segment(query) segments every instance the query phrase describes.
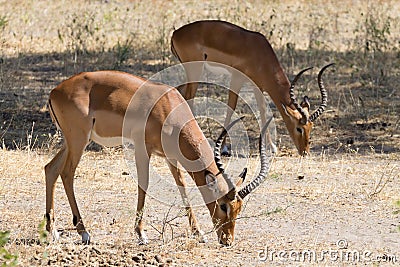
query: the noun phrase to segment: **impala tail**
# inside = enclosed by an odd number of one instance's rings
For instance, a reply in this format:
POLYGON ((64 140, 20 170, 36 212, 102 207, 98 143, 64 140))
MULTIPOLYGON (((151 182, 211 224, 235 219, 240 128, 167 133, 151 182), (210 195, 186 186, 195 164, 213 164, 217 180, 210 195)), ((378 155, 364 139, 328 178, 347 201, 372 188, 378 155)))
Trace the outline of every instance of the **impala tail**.
POLYGON ((181 62, 182 62, 182 61, 179 56, 179 55, 176 51, 175 47, 174 46, 173 37, 171 40, 171 51, 176 58, 181 62))
POLYGON ((57 128, 58 129, 60 130, 61 128, 56 115, 55 114, 53 107, 51 103, 51 99, 49 98, 48 102, 49 110, 50 115, 52 120, 55 124, 57 128))

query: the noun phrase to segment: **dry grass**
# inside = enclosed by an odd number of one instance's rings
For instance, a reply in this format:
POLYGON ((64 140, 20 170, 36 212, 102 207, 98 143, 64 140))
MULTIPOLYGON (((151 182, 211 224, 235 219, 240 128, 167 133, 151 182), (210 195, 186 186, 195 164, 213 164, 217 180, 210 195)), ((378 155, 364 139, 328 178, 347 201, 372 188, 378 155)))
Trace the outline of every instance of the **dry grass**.
MULTIPOLYGON (((11 253, 18 253, 20 262, 23 266, 48 264, 55 265, 72 265, 83 264, 98 266, 105 262, 111 265, 134 265, 133 257, 145 257, 147 262, 152 262, 156 256, 166 262, 180 266, 185 265, 213 266, 234 265, 248 266, 259 263, 258 254, 261 249, 296 251, 337 249, 335 242, 341 239, 347 240, 350 251, 370 251, 376 256, 385 254, 398 256, 398 242, 400 234, 396 226, 400 224, 394 202, 400 198, 399 191, 400 186, 398 156, 376 155, 372 156, 338 155, 329 158, 319 156, 306 159, 301 162, 293 157, 277 157, 266 183, 250 197, 237 223, 237 235, 235 244, 230 248, 222 248, 217 243, 206 207, 196 207, 196 213, 202 227, 208 233, 209 244, 200 244, 189 236, 187 218, 181 217, 179 208, 163 204, 149 197, 145 214, 148 234, 151 242, 149 246, 138 246, 133 232, 136 197, 136 185, 133 179, 122 174, 126 169, 121 153, 86 153, 77 171, 76 184, 77 198, 86 223, 91 232, 93 244, 89 246, 78 245, 80 238, 73 229, 71 214, 61 182, 57 184, 56 200, 57 228, 65 230, 60 243, 51 244, 38 244, 40 237, 39 225, 43 217, 45 192, 42 166, 49 160, 49 156, 34 152, 1 150, 2 165, 0 169, 1 230, 11 230, 10 242, 6 247, 11 253), (387 184, 377 193, 378 183, 382 178, 387 184), (166 218, 171 219, 161 237, 160 231, 165 223, 166 218), (299 174, 304 175, 304 179, 297 179, 299 174)), ((257 167, 257 160, 251 160, 250 176, 257 167)), ((167 175, 164 177, 172 182, 172 178, 167 175)), ((160 187, 160 194, 167 193, 160 187)))
MULTIPOLYGON (((155 1, 151 3, 123 1, 95 1, 77 2, 53 1, 51 5, 45 1, 2 1, 0 9, 0 100, 1 118, 0 139, 9 148, 23 148, 27 146, 27 133, 31 131, 32 121, 36 122, 34 130, 35 147, 48 148, 49 133, 54 133, 46 108, 47 93, 63 79, 77 72, 104 69, 119 69, 147 77, 178 61, 170 54, 169 41, 173 29, 198 19, 225 19, 266 35, 271 42, 282 64, 290 77, 303 67, 314 66, 319 67, 333 61, 337 63, 336 71, 327 73, 326 80, 329 96, 329 111, 317 122, 314 138, 315 150, 321 150, 322 146, 346 151, 345 145, 351 144, 353 150, 369 151, 371 146, 375 152, 399 152, 400 122, 397 115, 399 111, 399 92, 395 86, 398 82, 400 61, 398 37, 400 32, 400 5, 395 1, 381 1, 377 7, 373 1, 354 1, 350 4, 331 1, 320 3, 316 1, 250 2, 244 5, 239 1, 233 3, 220 1, 210 3, 197 3, 190 1, 169 2, 155 1)), ((308 94, 311 98, 313 107, 318 104, 318 93, 316 89, 315 71, 302 79, 299 95, 308 94)), ((292 147, 282 123, 278 123, 278 131, 284 147, 292 147)))
MULTIPOLYGON (((347 239, 350 250, 370 251, 377 255, 396 255, 399 262, 399 212, 395 204, 400 198, 399 164, 400 144, 400 92, 397 87, 400 81, 400 43, 400 4, 396 1, 326 1, 231 1, 219 0, 205 3, 197 1, 6 1, 0 0, 0 149, 0 222, 0 231, 11 230, 10 241, 5 247, 9 252, 18 254, 21 266, 44 265, 111 265, 158 264, 160 259, 167 265, 223 266, 228 265, 246 266, 264 264, 258 260, 258 251, 267 247, 274 250, 335 250, 338 239, 347 239), (103 69, 117 69, 147 77, 177 62, 168 49, 172 30, 197 19, 223 19, 265 34, 273 46, 288 75, 292 77, 299 70, 310 65, 318 67, 333 61, 337 63, 335 72, 326 73, 326 84, 330 96, 328 110, 316 123, 313 133, 313 157, 301 161, 293 155, 293 147, 281 120, 276 116, 280 153, 272 168, 270 178, 249 200, 237 224, 237 242, 230 248, 220 248, 213 233, 209 233, 210 243, 201 245, 188 236, 187 219, 179 216, 179 209, 148 199, 146 217, 151 245, 143 247, 137 246, 133 232, 136 186, 133 180, 122 174, 127 169, 119 151, 88 152, 78 168, 76 181, 77 196, 85 221, 93 236, 94 245, 84 247, 76 243, 79 239, 75 232, 66 230, 61 242, 56 244, 38 244, 43 232, 37 227, 43 218, 45 191, 43 167, 51 157, 57 137, 46 108, 48 92, 62 80, 78 72, 103 69), (173 219, 161 236, 160 231, 165 224, 165 218, 173 219)), ((71 213, 60 181, 56 193, 57 225, 64 229, 72 228, 71 213)), ((309 94, 315 106, 318 102, 315 78, 317 70, 302 79, 299 95, 309 94)), ((204 207, 196 207, 196 213, 205 231, 212 229, 208 213, 204 207)), ((254 172, 258 166, 254 159, 249 161, 254 172)), ((164 165, 156 163, 160 171, 165 172, 164 165)), ((327 261, 328 265, 342 263, 327 261)))

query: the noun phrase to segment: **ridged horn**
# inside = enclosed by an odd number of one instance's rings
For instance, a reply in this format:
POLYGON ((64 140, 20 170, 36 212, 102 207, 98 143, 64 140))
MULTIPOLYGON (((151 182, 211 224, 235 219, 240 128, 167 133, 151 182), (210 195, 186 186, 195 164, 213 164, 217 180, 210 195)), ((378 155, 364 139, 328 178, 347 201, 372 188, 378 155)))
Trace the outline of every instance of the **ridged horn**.
POLYGON ((229 130, 233 127, 233 125, 244 118, 244 116, 243 116, 239 118, 230 123, 227 127, 223 129, 223 130, 217 139, 215 143, 214 156, 215 161, 218 168, 221 173, 224 173, 225 169, 224 171, 222 160, 221 162, 221 148, 224 138, 229 130))
POLYGON ((243 199, 260 185, 264 181, 267 174, 270 166, 269 163, 265 146, 265 133, 273 117, 271 117, 266 123, 262 129, 260 136, 259 143, 259 149, 261 164, 261 168, 259 173, 257 177, 244 187, 238 192, 238 195, 243 199))
POLYGON ((322 100, 320 105, 316 111, 310 116, 309 120, 312 122, 320 116, 324 111, 327 105, 327 92, 325 88, 324 84, 322 80, 322 75, 325 70, 329 67, 335 64, 334 62, 323 67, 320 71, 318 75, 318 84, 320 89, 321 95, 322 100))
POLYGON ((304 72, 305 72, 313 68, 314 67, 311 67, 304 69, 298 73, 295 77, 292 82, 289 90, 290 98, 293 104, 298 111, 302 116, 301 122, 304 124, 306 124, 308 119, 307 114, 305 111, 297 101, 294 92, 294 88, 298 80, 304 72))

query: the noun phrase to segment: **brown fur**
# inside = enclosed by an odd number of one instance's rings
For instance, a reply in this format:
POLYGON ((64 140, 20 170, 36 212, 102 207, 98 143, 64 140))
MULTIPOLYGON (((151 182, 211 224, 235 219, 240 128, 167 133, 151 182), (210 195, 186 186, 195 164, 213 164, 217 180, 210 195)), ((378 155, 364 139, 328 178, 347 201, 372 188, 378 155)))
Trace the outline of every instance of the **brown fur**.
MULTIPOLYGON (((171 41, 173 54, 182 62, 201 61, 206 60, 212 62, 217 62, 232 67, 248 76, 259 88, 263 92, 267 92, 277 107, 285 123, 287 129, 300 155, 309 154, 310 147, 309 143, 311 130, 313 125, 311 122, 302 122, 300 114, 292 104, 289 93, 290 83, 269 42, 263 35, 257 32, 250 31, 230 23, 222 21, 211 20, 209 21, 199 21, 188 24, 174 31, 171 41), (301 128, 302 134, 298 133, 297 128, 301 128)), ((225 122, 225 126, 229 123, 232 113, 236 106, 239 92, 244 81, 239 78, 236 73, 232 73, 232 79, 229 92, 227 116, 225 122)), ((266 121, 266 105, 262 95, 255 92, 255 96, 261 113, 262 124, 264 125, 266 121)), ((183 89, 184 97, 188 100, 194 98, 197 88, 197 83, 190 83, 183 89)), ((187 70, 189 78, 194 78, 195 73, 191 74, 187 70)))
MULTIPOLYGON (((176 166, 178 160, 187 171, 192 167, 183 159, 198 160, 200 167, 197 171, 188 171, 198 186, 204 186, 200 191, 208 202, 207 206, 215 223, 220 241, 224 244, 232 244, 234 237, 234 221, 241 208, 241 201, 237 199, 229 200, 224 195, 230 192, 224 179, 220 173, 214 177, 219 195, 216 199, 206 183, 206 173, 215 174, 219 172, 214 160, 212 150, 192 114, 186 102, 176 89, 161 84, 151 83, 140 78, 126 73, 111 71, 101 71, 89 73, 81 73, 63 82, 51 91, 49 100, 52 116, 57 123, 64 135, 65 141, 64 146, 51 161, 45 166, 46 180, 46 207, 47 231, 54 231, 54 192, 56 180, 60 174, 72 211, 77 230, 82 236, 83 242, 89 243, 89 235, 86 230, 75 199, 73 184, 75 171, 84 150, 94 132, 102 138, 119 137, 124 136, 135 140, 135 149, 139 188, 137 209, 136 230, 142 243, 147 242, 144 232, 144 224, 142 218, 149 172, 149 161, 152 154, 156 154, 165 157, 168 153, 168 164, 183 197, 186 198, 185 181, 180 170, 176 166), (126 113, 128 118, 124 121, 132 124, 129 132, 125 133, 123 127, 124 117, 126 113), (228 205, 231 212, 228 217, 220 208, 221 203, 228 205), (166 142, 161 144, 162 136, 166 137, 166 142), (182 152, 183 158, 177 153, 182 152)), ((186 207, 189 218, 189 223, 194 234, 201 235, 196 219, 190 205, 186 207)))

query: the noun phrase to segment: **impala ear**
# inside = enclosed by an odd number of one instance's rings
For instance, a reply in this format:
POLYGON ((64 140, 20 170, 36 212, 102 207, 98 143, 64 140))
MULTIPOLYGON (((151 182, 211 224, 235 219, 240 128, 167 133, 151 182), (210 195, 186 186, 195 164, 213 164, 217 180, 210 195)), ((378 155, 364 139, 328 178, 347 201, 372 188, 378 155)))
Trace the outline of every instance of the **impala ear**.
POLYGON ((235 200, 237 192, 236 188, 232 188, 225 196, 227 197, 225 198, 229 198, 227 199, 231 201, 235 200))
POLYGON ((206 183, 208 188, 215 193, 219 193, 219 190, 217 182, 217 178, 212 174, 208 172, 206 172, 206 177, 205 175, 206 183))
POLYGON ((294 111, 289 107, 284 105, 283 103, 282 106, 282 107, 288 117, 292 119, 295 118, 297 117, 294 115, 294 111))
POLYGON ((244 168, 240 175, 239 176, 240 179, 236 182, 236 186, 238 187, 242 185, 242 184, 245 180, 247 172, 247 168, 244 168))
MULTIPOLYGON (((283 104, 282 105, 282 106, 287 116, 293 121, 293 120, 297 121, 301 124, 305 125, 307 122, 307 121, 306 117, 302 116, 299 119, 299 114, 302 115, 296 110, 294 110, 289 107, 288 107, 283 104)), ((303 106, 303 111, 305 111, 307 115, 309 110, 309 105, 308 98, 305 98, 301 105, 303 106)))
POLYGON ((301 103, 301 107, 306 108, 307 108, 307 111, 309 111, 310 107, 309 98, 306 96, 304 96, 303 101, 301 103))
POLYGON ((291 115, 288 113, 287 107, 283 104, 282 103, 282 107, 288 117, 289 116, 291 115))

